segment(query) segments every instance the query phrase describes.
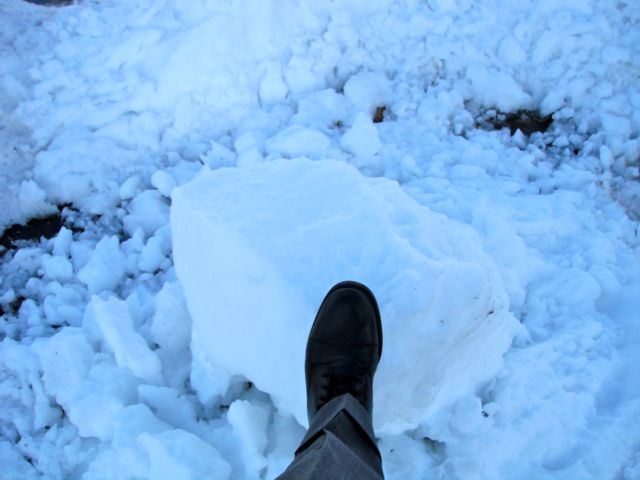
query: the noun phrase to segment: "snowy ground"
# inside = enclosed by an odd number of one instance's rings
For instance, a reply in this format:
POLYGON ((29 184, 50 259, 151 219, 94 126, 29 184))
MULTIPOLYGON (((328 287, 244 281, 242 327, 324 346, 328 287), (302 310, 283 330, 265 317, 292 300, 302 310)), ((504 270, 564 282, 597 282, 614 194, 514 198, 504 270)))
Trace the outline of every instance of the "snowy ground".
POLYGON ((376 390, 374 418, 387 479, 640 479, 640 312, 640 54, 640 5, 635 1, 349 0, 200 0, 82 1, 63 7, 43 7, 16 0, 0 2, 0 230, 38 216, 61 215, 65 227, 46 238, 10 242, 7 229, 0 252, 0 478, 273 478, 287 465, 304 430, 298 364, 313 311, 331 283, 345 276, 366 280, 380 298, 387 339, 376 390), (252 317, 254 299, 269 307, 252 317), (536 121, 518 120, 524 110, 536 121))

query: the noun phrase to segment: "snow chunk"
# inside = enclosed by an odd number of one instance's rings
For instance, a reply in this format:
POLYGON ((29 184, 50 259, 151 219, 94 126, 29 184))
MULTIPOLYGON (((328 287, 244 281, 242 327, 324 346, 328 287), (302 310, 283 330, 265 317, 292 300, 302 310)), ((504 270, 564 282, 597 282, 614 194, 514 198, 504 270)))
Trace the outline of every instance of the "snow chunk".
POLYGON ((31 180, 21 182, 19 192, 19 206, 22 214, 27 218, 29 218, 48 215, 56 212, 56 207, 48 202, 46 200, 46 193, 32 180, 31 180))
POLYGON ((31 463, 26 460, 24 455, 19 450, 17 447, 7 441, 0 441, 0 459, 2 462, 3 470, 7 476, 7 479, 13 478, 17 479, 34 480, 41 477, 31 463))
POLYGON ((231 473, 231 467, 220 455, 216 449, 193 434, 180 430, 172 430, 157 434, 142 433, 138 438, 140 442, 148 453, 150 466, 147 479, 168 479, 193 480, 207 478, 223 480, 228 479, 231 473))
POLYGON ((515 65, 522 63, 526 60, 527 53, 517 40, 511 35, 506 35, 501 41, 498 47, 498 57, 508 64, 515 65))
POLYGON ((84 437, 96 437, 104 441, 111 439, 114 434, 115 420, 124 407, 134 401, 136 392, 135 388, 137 381, 128 370, 122 369, 110 364, 96 364, 90 371, 88 377, 74 394, 66 408, 71 421, 78 429, 79 434, 84 437))
POLYGON ((128 200, 133 198, 139 193, 141 186, 141 180, 139 176, 133 175, 125 180, 119 188, 119 195, 122 200, 128 200))
POLYGON ((132 236, 135 232, 136 228, 141 227, 146 235, 150 236, 159 228, 167 223, 168 207, 166 201, 161 193, 155 190, 147 190, 137 195, 128 206, 129 213, 124 219, 124 228, 127 233, 132 236))
POLYGON ((282 76, 281 67, 277 64, 271 64, 267 69, 260 83, 259 92, 260 102, 262 106, 269 106, 284 101, 288 92, 288 88, 282 76))
POLYGON ((258 477, 261 470, 268 465, 264 453, 267 443, 267 427, 269 419, 269 411, 268 407, 255 405, 245 400, 238 400, 230 405, 227 418, 233 429, 234 433, 240 442, 243 456, 243 463, 246 467, 247 473, 254 477, 258 477))
POLYGON ((370 117, 360 112, 354 121, 352 126, 343 136, 340 143, 343 149, 362 159, 369 160, 377 154, 381 147, 381 142, 379 138, 377 130, 370 117))
POLYGON ((278 153, 284 156, 289 157, 307 156, 316 157, 321 156, 329 146, 330 142, 328 138, 323 134, 315 130, 295 125, 287 128, 268 140, 265 145, 267 153, 278 153))
POLYGON ((86 335, 80 329, 68 326, 49 339, 36 341, 36 350, 39 356, 43 370, 43 379, 47 393, 55 397, 57 402, 65 406, 69 404, 74 393, 81 388, 81 384, 87 377, 93 361, 94 351, 86 335))
POLYGON ((213 366, 208 358, 208 354, 200 345, 199 338, 192 338, 191 350, 193 359, 190 377, 190 381, 197 393, 199 400, 204 404, 213 404, 219 401, 227 392, 231 383, 231 377, 225 369, 213 366))
POLYGON ((357 111, 372 115, 377 107, 387 105, 391 97, 391 85, 388 79, 381 75, 369 72, 361 72, 351 77, 346 83, 344 87, 344 93, 346 97, 353 105, 357 111))
POLYGON ((159 359, 149 348, 143 337, 134 330, 133 323, 126 302, 112 297, 106 301, 94 296, 87 308, 88 315, 95 320, 107 346, 114 354, 118 366, 129 368, 133 374, 149 383, 161 383, 161 365, 159 359))
POLYGON ((251 133, 246 133, 239 136, 233 144, 238 156, 237 161, 237 167, 243 167, 263 162, 263 158, 261 150, 261 142, 256 136, 251 133))
POLYGON ((137 265, 140 270, 144 272, 153 272, 170 263, 168 256, 171 248, 170 231, 169 226, 165 225, 157 230, 156 234, 152 236, 141 250, 137 265))
POLYGON ((181 285, 177 282, 171 282, 165 284, 155 298, 155 313, 151 327, 151 337, 159 346, 175 351, 179 350, 188 346, 191 332, 191 321, 184 297, 181 285))
POLYGON ((172 425, 187 429, 192 428, 196 423, 196 414, 194 405, 186 396, 180 396, 176 390, 168 387, 162 387, 150 385, 139 385, 138 390, 140 400, 153 408, 158 418, 172 425))
POLYGON ((467 77, 469 78, 475 98, 479 103, 487 107, 494 106, 505 112, 513 112, 521 108, 528 106, 532 99, 514 79, 514 78, 505 72, 477 65, 472 65, 467 70, 467 77))
POLYGON ((204 153, 200 155, 200 159, 204 165, 206 165, 213 169, 225 166, 232 166, 235 162, 235 154, 228 148, 216 142, 212 141, 210 144, 210 148, 204 153))
POLYGON ((70 250, 71 245, 73 242, 73 234, 71 230, 65 227, 62 227, 56 236, 53 241, 53 255, 63 257, 68 255, 70 250))
POLYGON ((162 195, 169 198, 172 190, 176 185, 176 180, 168 173, 166 171, 158 170, 152 175, 151 179, 151 183, 162 195))
POLYGON ((106 364, 93 365, 96 356, 87 335, 80 329, 68 326, 49 339, 38 340, 34 345, 42 366, 44 383, 47 393, 55 397, 57 403, 63 406, 70 420, 78 429, 78 433, 84 437, 96 437, 106 441, 112 437, 114 419, 124 406, 134 400, 136 381, 128 371, 106 364))
POLYGON ((122 149, 113 140, 103 137, 97 137, 85 128, 67 128, 52 141, 46 149, 37 154, 34 169, 35 180, 46 192, 49 199, 57 203, 74 203, 82 209, 95 214, 103 214, 114 208, 119 200, 119 177, 136 163, 136 153, 122 149))
POLYGON ((316 128, 326 133, 336 126, 337 122, 344 123, 348 115, 347 102, 344 96, 331 89, 325 89, 320 91, 311 93, 303 98, 298 102, 298 110, 292 119, 293 123, 313 128, 316 128))
POLYGON ((77 276, 80 281, 87 285, 89 292, 93 294, 99 293, 105 290, 112 290, 117 287, 125 273, 125 258, 120 250, 118 238, 115 236, 110 237, 106 236, 99 241, 85 266, 78 272, 77 276))
POLYGON ((390 180, 366 178, 344 162, 297 160, 278 160, 245 169, 222 169, 206 173, 174 191, 171 216, 176 272, 183 287, 193 322, 194 364, 205 363, 251 379, 259 389, 270 394, 280 411, 293 413, 301 424, 306 423, 303 363, 307 335, 316 310, 328 288, 340 280, 353 279, 369 284, 379 299, 385 332, 385 350, 376 379, 375 424, 384 431, 401 433, 416 426, 496 374, 518 324, 508 311, 508 301, 494 266, 482 251, 481 242, 471 229, 419 205, 390 180))
POLYGON ((67 258, 60 256, 43 255, 42 260, 41 258, 42 263, 43 275, 47 278, 63 282, 71 279, 73 275, 73 268, 71 263, 67 258))

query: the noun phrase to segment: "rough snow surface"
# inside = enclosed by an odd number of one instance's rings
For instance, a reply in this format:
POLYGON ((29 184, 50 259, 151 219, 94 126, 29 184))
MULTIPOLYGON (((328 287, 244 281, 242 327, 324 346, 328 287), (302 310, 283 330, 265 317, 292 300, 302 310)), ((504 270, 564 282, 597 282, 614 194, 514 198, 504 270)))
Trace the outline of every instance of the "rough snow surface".
POLYGON ((49 237, 12 242, 5 235, 0 252, 0 477, 12 479, 273 478, 285 468, 304 432, 301 390, 303 338, 327 287, 346 276, 369 282, 382 302, 387 340, 376 391, 375 420, 387 479, 640 479, 639 291, 640 143, 640 10, 635 2, 525 0, 498 4, 489 0, 336 0, 331 2, 168 0, 80 0, 63 7, 42 7, 19 0, 3 0, 0 11, 0 229, 60 210, 64 228, 49 237), (514 125, 522 108, 543 118, 539 125, 514 125), (248 299, 265 307, 250 313, 248 299), (513 338, 511 314, 521 323, 513 338))

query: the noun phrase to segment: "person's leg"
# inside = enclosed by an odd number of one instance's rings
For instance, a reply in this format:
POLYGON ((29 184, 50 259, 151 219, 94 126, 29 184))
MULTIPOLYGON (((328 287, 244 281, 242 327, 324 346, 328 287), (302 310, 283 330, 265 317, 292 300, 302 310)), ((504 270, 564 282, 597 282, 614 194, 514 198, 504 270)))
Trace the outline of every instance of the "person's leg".
POLYGON ((376 444, 371 421, 373 377, 382 352, 382 331, 380 315, 375 298, 369 288, 355 282, 342 282, 331 289, 319 309, 308 339, 305 363, 307 386, 307 403, 310 426, 296 453, 294 460, 284 473, 278 478, 282 480, 303 479, 365 479, 377 480, 383 478, 381 459, 376 444))
POLYGON ((351 394, 344 394, 333 399, 321 408, 314 419, 296 452, 294 460, 277 480, 329 479, 378 480, 383 479, 381 459, 374 437, 369 413, 351 394))

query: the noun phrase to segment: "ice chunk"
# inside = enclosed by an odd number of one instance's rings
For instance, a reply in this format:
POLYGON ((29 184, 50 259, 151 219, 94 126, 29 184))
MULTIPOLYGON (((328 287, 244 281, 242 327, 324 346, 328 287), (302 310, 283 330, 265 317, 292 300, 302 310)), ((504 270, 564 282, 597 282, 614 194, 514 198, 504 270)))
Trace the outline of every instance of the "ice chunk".
POLYGON ((143 337, 134 330, 133 323, 126 302, 113 297, 106 301, 94 296, 87 308, 87 315, 95 321, 104 339, 106 345, 114 354, 118 366, 129 368, 133 374, 149 383, 160 383, 161 377, 161 364, 155 353, 150 350, 143 337))
POLYGON ((297 160, 273 161, 245 169, 222 169, 206 173, 174 191, 171 216, 176 272, 183 287, 193 322, 194 363, 204 362, 250 379, 260 389, 270 394, 281 411, 293 413, 301 424, 306 423, 303 363, 307 335, 316 310, 328 288, 340 280, 353 279, 367 283, 378 297, 383 317, 386 347, 376 379, 374 423, 388 432, 401 432, 414 427, 493 376, 501 366, 503 352, 508 348, 517 324, 508 310, 507 298, 493 264, 486 258, 475 231, 415 203, 394 181, 365 178, 355 169, 341 162, 297 160))
POLYGON ((105 290, 112 290, 119 284, 125 272, 125 259, 119 248, 119 242, 117 236, 110 237, 106 236, 99 241, 90 257, 88 261, 77 274, 78 279, 86 284, 90 293, 99 293, 105 290))

